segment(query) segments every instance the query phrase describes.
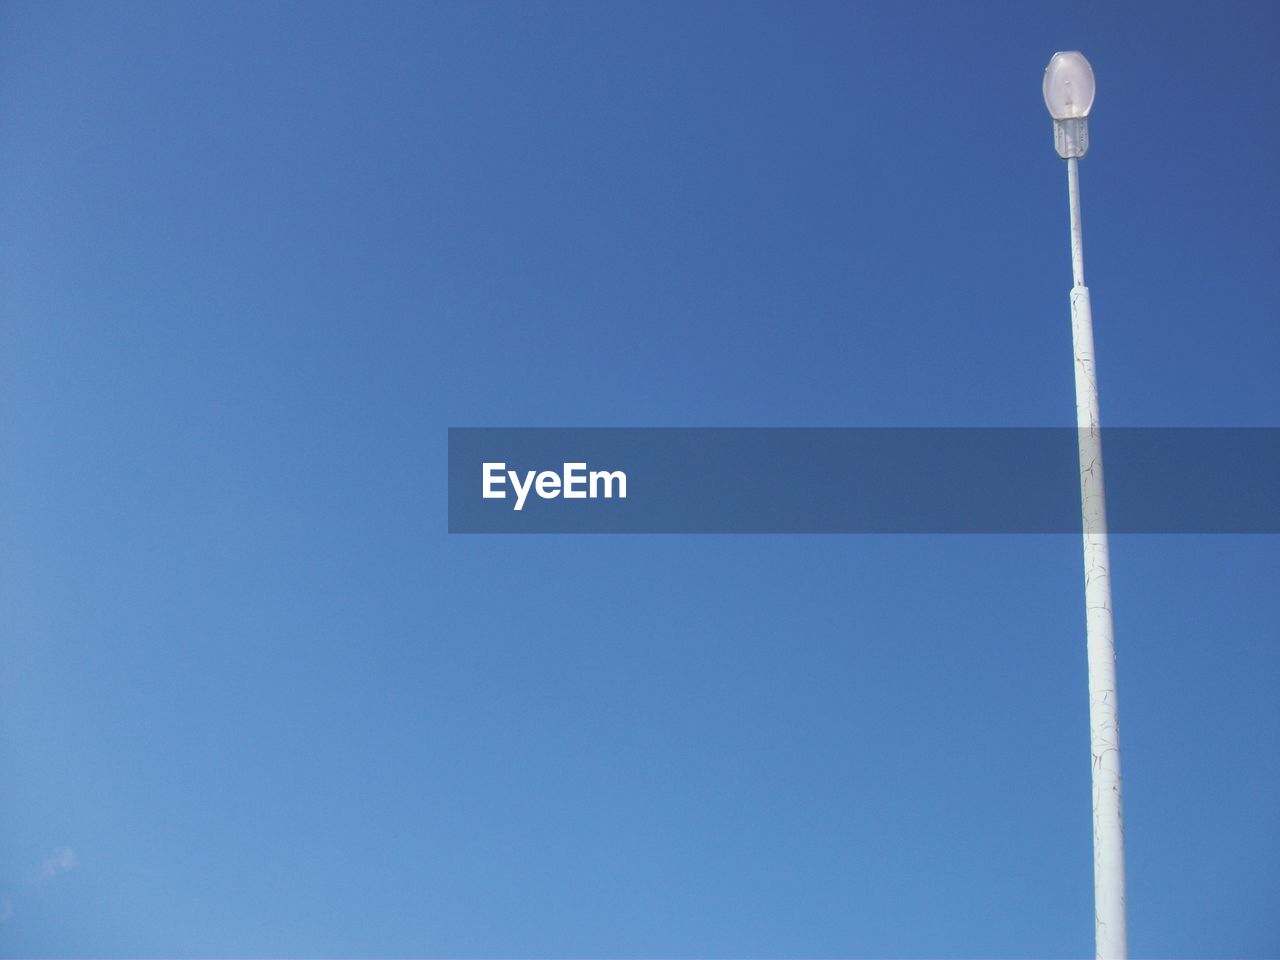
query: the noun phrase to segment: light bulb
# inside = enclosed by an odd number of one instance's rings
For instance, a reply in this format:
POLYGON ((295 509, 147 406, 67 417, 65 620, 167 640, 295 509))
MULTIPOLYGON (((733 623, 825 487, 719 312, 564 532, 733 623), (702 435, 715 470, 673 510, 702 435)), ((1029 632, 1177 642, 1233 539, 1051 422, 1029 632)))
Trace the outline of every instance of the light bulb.
POLYGON ((1044 99, 1051 116, 1056 120, 1078 119, 1087 117, 1093 104, 1095 92, 1095 82, 1092 68, 1083 54, 1077 51, 1055 52, 1045 70, 1043 84, 1044 99))

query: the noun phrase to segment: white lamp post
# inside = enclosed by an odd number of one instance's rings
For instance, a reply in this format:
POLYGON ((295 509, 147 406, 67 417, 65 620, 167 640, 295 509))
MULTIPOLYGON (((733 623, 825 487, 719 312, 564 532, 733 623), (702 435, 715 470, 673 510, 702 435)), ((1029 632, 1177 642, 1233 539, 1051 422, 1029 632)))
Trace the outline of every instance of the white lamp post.
POLYGON ((1092 763, 1096 956, 1102 960, 1124 960, 1128 956, 1121 778, 1114 641, 1099 411, 1090 299, 1084 278, 1078 161, 1088 150, 1087 117, 1093 104, 1095 85, 1092 69, 1081 52, 1056 52, 1045 71, 1043 85, 1044 100, 1054 120, 1055 149, 1067 161, 1074 286, 1070 295, 1073 331, 1083 533, 1092 763))

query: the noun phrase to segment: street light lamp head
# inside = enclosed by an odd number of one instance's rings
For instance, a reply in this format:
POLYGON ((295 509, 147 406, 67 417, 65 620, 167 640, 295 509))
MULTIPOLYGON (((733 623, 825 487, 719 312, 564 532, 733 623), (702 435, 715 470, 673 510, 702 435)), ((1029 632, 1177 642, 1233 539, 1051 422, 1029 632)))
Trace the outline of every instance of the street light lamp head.
POLYGON ((1092 107, 1095 94, 1095 82, 1092 68, 1083 54, 1077 51, 1054 53, 1045 71, 1043 82, 1044 101, 1054 121, 1055 135, 1055 148, 1061 158, 1068 159, 1083 157, 1088 148, 1087 118, 1092 107))
POLYGON ((1095 82, 1092 68, 1083 54, 1077 51, 1055 53, 1044 71, 1043 94, 1046 105, 1055 121, 1088 117, 1095 95, 1095 82))

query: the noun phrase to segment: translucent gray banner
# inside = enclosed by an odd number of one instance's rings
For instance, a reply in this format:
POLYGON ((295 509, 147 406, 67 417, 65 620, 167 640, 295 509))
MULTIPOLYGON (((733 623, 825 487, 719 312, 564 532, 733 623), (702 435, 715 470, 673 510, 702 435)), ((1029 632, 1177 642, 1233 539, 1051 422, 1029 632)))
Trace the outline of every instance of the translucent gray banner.
MULTIPOLYGON (((1077 431, 1073 428, 450 428, 449 433, 449 531, 453 533, 1068 533, 1081 531, 1077 431)), ((1110 428, 1103 432, 1109 529, 1123 533, 1280 533, 1280 428, 1110 428)))

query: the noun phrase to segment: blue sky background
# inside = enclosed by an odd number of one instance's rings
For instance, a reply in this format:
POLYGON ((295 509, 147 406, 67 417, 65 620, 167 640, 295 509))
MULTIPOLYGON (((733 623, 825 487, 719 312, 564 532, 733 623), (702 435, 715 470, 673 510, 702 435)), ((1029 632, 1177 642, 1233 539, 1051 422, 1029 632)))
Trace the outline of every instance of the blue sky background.
MULTIPOLYGON (((1121 426, 1280 425, 1279 7, 1273 4, 1081 4, 632 5, 6 4, 0 11, 0 497, 0 951, 7 955, 630 957, 1088 956, 1092 949, 1089 759, 1080 545, 1076 537, 451 537, 446 534, 446 427, 466 425, 1067 425, 1073 423, 1066 176, 1039 93, 1043 67, 1055 49, 1084 49, 1100 82, 1081 183, 1105 422, 1121 426)), ((1280 955, 1280 590, 1276 537, 1126 536, 1113 541, 1133 953, 1146 957, 1280 955)))

